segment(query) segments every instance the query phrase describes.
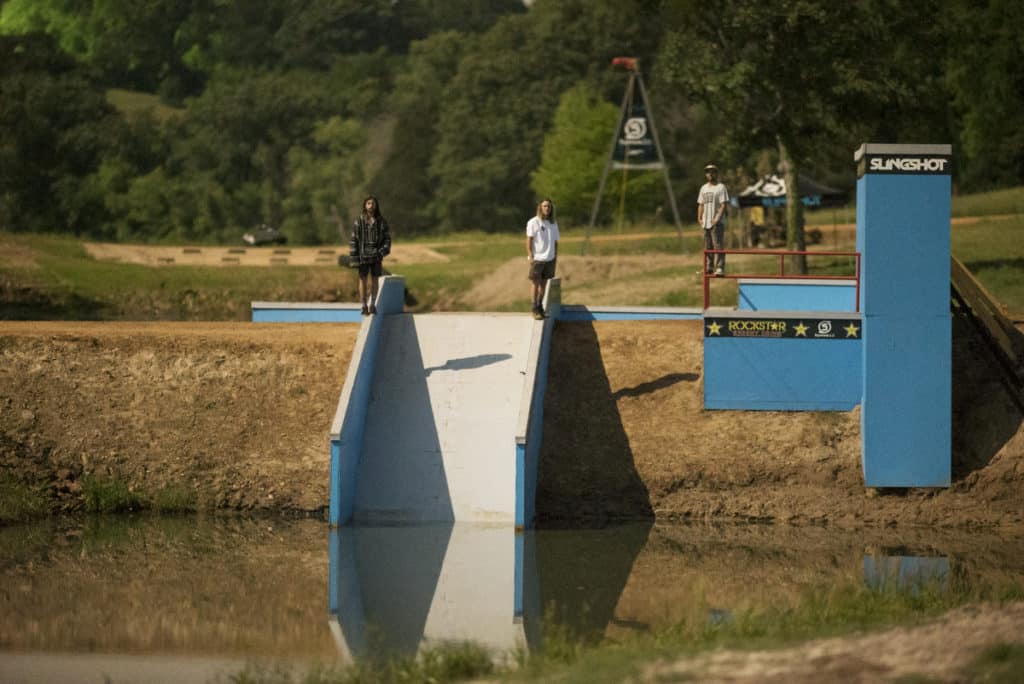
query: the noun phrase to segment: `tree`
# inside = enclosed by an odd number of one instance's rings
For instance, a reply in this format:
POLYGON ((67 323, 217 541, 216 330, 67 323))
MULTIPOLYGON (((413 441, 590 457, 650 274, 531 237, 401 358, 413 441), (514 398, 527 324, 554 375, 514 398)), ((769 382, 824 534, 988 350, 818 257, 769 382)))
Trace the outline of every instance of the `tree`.
POLYGON ((189 15, 195 3, 176 0, 101 0, 11 0, 4 5, 0 14, 0 31, 15 34, 33 31, 41 31, 53 36, 65 52, 96 70, 108 85, 154 92, 161 86, 178 93, 191 92, 201 84, 198 75, 185 66, 176 44, 177 29, 189 15))
MULTIPOLYGON (((595 88, 587 82, 581 82, 562 95, 551 130, 544 141, 540 166, 531 174, 531 187, 538 198, 548 196, 555 198, 560 222, 583 224, 589 220, 600 178, 608 156, 609 143, 618 123, 620 111, 618 107, 600 98, 595 88)), ((664 189, 660 174, 635 172, 628 179, 628 185, 625 191, 631 207, 648 205, 664 189)), ((606 217, 615 203, 606 201, 603 204, 606 217)))
POLYGON ((471 37, 452 31, 445 31, 412 43, 407 57, 395 78, 395 84, 385 107, 396 116, 390 154, 368 183, 370 190, 387 199, 386 214, 393 229, 408 235, 426 231, 433 223, 429 207, 435 191, 435 182, 427 172, 438 138, 438 118, 447 90, 471 37))
POLYGON ((438 142, 429 167, 437 188, 432 210, 438 222, 453 229, 519 230, 524 210, 532 212, 535 202, 530 189, 530 173, 539 165, 544 136, 552 124, 560 95, 583 78, 610 77, 610 59, 623 53, 644 59, 657 47, 660 31, 655 2, 640 0, 537 0, 526 15, 504 16, 466 52, 450 85, 440 113, 438 142))
POLYGON ((959 162, 964 172, 964 186, 982 188, 1021 184, 1024 180, 1024 40, 1024 17, 1017 2, 1010 0, 990 0, 982 3, 959 0, 947 5, 950 48, 945 77, 952 91, 955 110, 962 124, 959 162))
POLYGON ((102 198, 86 180, 97 168, 110 139, 117 131, 116 115, 106 102, 103 90, 84 74, 75 62, 62 53, 51 38, 43 34, 34 33, 17 36, 0 36, 0 229, 16 231, 65 231, 83 234, 95 229, 105 218, 102 198))
MULTIPOLYGON (((899 49, 913 44, 915 26, 928 27, 931 13, 937 13, 933 3, 893 3, 877 0, 849 3, 822 3, 811 0, 781 0, 763 5, 740 0, 721 0, 711 13, 697 0, 671 0, 671 28, 658 61, 660 77, 705 103, 718 121, 717 149, 728 156, 742 157, 741 150, 777 147, 787 183, 787 241, 790 249, 801 251, 805 249, 797 179, 800 169, 813 158, 817 145, 844 145, 850 152, 861 142, 850 138, 851 122, 859 117, 875 122, 882 111, 914 110, 922 85, 908 77, 899 49)), ((806 261, 797 258, 796 269, 806 273, 806 261)))

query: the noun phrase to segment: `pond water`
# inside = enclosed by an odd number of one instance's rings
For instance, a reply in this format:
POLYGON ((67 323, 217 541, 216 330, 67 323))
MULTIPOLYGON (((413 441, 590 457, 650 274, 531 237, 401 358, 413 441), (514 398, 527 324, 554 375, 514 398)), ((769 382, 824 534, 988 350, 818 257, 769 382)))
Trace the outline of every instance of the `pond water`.
POLYGON ((814 592, 849 584, 871 587, 993 588, 1024 585, 1024 542, 972 531, 872 530, 845 532, 822 528, 630 524, 595 530, 540 530, 517 535, 507 527, 464 525, 330 529, 321 521, 208 517, 113 516, 0 528, 0 681, 176 681, 205 681, 240 671, 247 662, 339 664, 355 659, 414 653, 425 645, 451 640, 475 640, 501 655, 518 649, 539 650, 552 635, 591 642, 615 639, 685 621, 722 621, 739 611, 760 607, 794 607, 814 592))

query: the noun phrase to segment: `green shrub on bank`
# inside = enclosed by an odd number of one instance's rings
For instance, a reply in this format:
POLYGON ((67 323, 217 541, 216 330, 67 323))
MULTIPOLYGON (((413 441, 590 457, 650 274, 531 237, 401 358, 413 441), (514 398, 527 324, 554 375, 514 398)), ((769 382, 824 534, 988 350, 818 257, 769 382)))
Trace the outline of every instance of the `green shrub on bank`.
POLYGON ((137 493, 131 490, 125 482, 115 479, 106 479, 93 476, 86 476, 82 481, 82 488, 86 512, 105 513, 115 513, 137 511, 145 508, 145 500, 137 493))
POLYGON ((6 475, 0 475, 0 524, 6 524, 22 522, 47 515, 50 511, 49 501, 42 486, 24 482, 6 475))

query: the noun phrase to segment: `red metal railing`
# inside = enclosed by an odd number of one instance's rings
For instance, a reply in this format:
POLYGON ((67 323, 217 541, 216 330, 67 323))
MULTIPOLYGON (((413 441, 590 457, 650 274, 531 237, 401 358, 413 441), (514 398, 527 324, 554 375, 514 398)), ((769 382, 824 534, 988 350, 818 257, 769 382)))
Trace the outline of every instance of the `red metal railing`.
POLYGON ((709 298, 710 280, 715 279, 722 279, 757 278, 787 280, 850 280, 852 276, 838 275, 819 275, 785 274, 785 258, 793 256, 834 257, 855 257, 855 272, 852 277, 855 281, 855 311, 859 311, 859 301, 861 270, 861 256, 859 252, 793 251, 780 250, 744 249, 729 249, 727 250, 704 250, 703 260, 701 265, 703 274, 703 306, 706 310, 709 305, 709 298), (745 254, 763 256, 778 256, 778 272, 774 274, 731 273, 720 275, 707 272, 708 256, 716 254, 745 254))

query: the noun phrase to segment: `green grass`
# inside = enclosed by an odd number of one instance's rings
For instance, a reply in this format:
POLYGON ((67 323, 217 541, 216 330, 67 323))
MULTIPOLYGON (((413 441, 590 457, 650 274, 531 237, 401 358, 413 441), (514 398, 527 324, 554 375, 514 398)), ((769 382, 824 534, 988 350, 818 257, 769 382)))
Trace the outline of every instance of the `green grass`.
POLYGON ((405 684, 439 684, 477 679, 495 674, 496 670, 490 654, 485 648, 474 643, 454 642, 441 644, 420 652, 417 656, 398 657, 376 661, 363 661, 344 669, 317 667, 304 672, 297 672, 285 666, 274 667, 251 665, 226 679, 233 684, 405 684))
POLYGON ((94 476, 87 476, 82 479, 82 486, 85 510, 94 513, 117 513, 138 511, 149 506, 144 496, 130 489, 124 481, 113 478, 102 478, 94 476))
MULTIPOLYGON (((12 319, 120 320, 248 320, 251 301, 355 301, 355 275, 351 270, 325 266, 269 268, 251 267, 145 266, 94 261, 74 237, 0 233, 0 282, 8 285, 7 294, 0 290, 0 317, 12 319)), ((955 222, 952 231, 952 252, 974 272, 985 287, 1017 317, 1024 315, 1024 187, 953 198, 954 215, 966 213, 983 218, 979 222, 955 222)), ((510 261, 525 257, 524 237, 516 233, 493 234, 477 231, 457 234, 420 236, 409 242, 427 245, 449 258, 445 263, 401 264, 399 269, 415 302, 411 311, 464 310, 482 306, 468 304, 464 297, 478 283, 510 261)), ((566 303, 680 306, 698 306, 703 302, 699 279, 693 277, 693 268, 672 271, 653 265, 650 270, 610 283, 562 283, 566 303), (660 287, 656 294, 645 294, 645 287, 630 288, 630 282, 677 279, 673 287, 660 287), (628 301, 606 302, 591 298, 605 286, 614 286, 628 301)), ((682 249, 674 226, 661 223, 596 228, 587 255, 596 259, 624 256, 698 255, 702 246, 700 232, 691 225, 685 227, 682 249)), ((850 260, 809 258, 811 274, 850 275, 854 269, 850 260)), ((562 255, 580 255, 587 228, 578 226, 563 231, 562 255)), ((853 209, 807 212, 809 223, 853 222, 853 209)), ((521 311, 527 309, 526 282, 522 293, 485 307, 489 310, 521 311)), ((712 305, 734 305, 734 291, 717 282, 712 289, 712 305)), ((744 272, 776 273, 776 258, 744 262, 744 272)))
MULTIPOLYGON (((701 597, 696 597, 688 617, 669 627, 613 640, 578 634, 571 628, 546 619, 540 631, 543 650, 528 652, 521 648, 503 658, 472 644, 446 644, 421 652, 417 657, 366 659, 347 669, 321 669, 302 675, 283 669, 248 669, 230 678, 233 682, 253 684, 396 682, 453 682, 484 677, 497 681, 549 681, 595 684, 634 680, 652 662, 682 660, 708 651, 725 648, 743 650, 780 648, 818 639, 895 626, 920 624, 966 603, 985 600, 997 602, 1024 599, 1021 586, 968 588, 955 580, 925 582, 905 587, 871 588, 855 577, 837 585, 809 589, 792 604, 751 606, 728 613, 714 613, 701 597)), ((969 672, 980 681, 1010 682, 1024 663, 1024 645, 998 644, 973 663, 969 672)), ((928 681, 914 677, 905 681, 928 681)))
POLYGON ((1015 218, 983 220, 976 223, 956 225, 952 229, 951 251, 1012 314, 1018 318, 1024 318, 1024 215, 1015 218))
POLYGON ((953 196, 952 201, 951 212, 954 217, 1024 214, 1024 187, 1018 187, 988 192, 953 196))
MULTIPOLYGON (((1024 187, 1018 187, 981 193, 956 195, 951 198, 951 217, 973 217, 1024 214, 1024 187)), ((856 208, 852 203, 850 206, 832 209, 824 209, 805 212, 805 224, 811 225, 855 223, 856 217, 856 208)))
POLYGON ((45 516, 50 512, 49 500, 42 485, 38 485, 21 481, 4 474, 0 476, 0 525, 24 522, 45 516))
POLYGON ((246 320, 250 317, 249 303, 263 300, 321 300, 327 294, 344 301, 354 300, 356 276, 351 270, 328 266, 264 268, 258 267, 147 266, 100 261, 91 258, 77 239, 67 236, 0 233, 0 283, 6 280, 22 291, 20 300, 0 302, 0 318, 15 319, 113 320, 246 320))

